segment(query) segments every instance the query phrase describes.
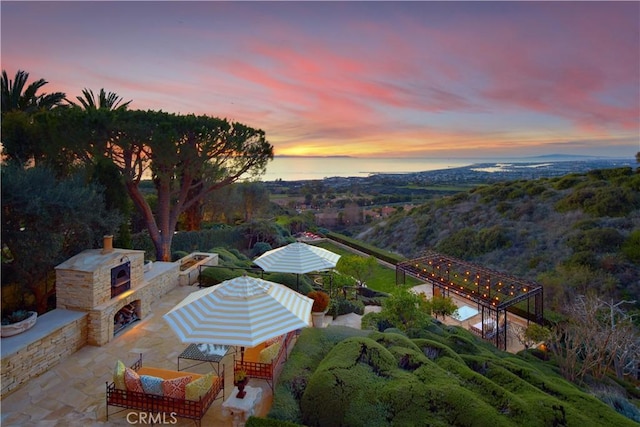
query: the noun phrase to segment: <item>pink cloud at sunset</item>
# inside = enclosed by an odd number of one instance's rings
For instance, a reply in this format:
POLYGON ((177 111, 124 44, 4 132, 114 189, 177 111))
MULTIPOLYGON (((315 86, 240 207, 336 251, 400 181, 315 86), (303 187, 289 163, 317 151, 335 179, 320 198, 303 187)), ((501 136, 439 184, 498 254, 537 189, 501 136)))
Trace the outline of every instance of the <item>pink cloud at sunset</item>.
POLYGON ((85 88, 117 92, 135 108, 226 117, 264 130, 277 154, 300 155, 406 156, 527 155, 558 153, 633 157, 640 147, 640 2, 17 2, 1 2, 2 67, 11 77, 19 68, 29 72, 32 79, 46 78, 46 91, 63 91, 72 100, 85 88))

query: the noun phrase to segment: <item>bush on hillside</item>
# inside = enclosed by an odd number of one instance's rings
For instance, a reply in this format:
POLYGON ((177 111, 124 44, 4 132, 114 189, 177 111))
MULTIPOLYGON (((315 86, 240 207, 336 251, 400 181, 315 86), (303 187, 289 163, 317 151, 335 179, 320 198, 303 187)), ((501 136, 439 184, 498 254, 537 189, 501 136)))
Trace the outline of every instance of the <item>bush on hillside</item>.
POLYGON ((229 280, 242 275, 244 271, 240 270, 233 270, 228 268, 220 267, 209 267, 202 270, 200 276, 199 282, 201 287, 208 287, 216 285, 224 281, 229 280))
POLYGON ((189 255, 189 253, 184 251, 173 251, 171 257, 172 261, 175 262, 189 255))
POLYGON ((262 418, 254 416, 250 416, 245 424, 246 427, 304 427, 302 425, 286 421, 274 420, 275 419, 262 418))
POLYGON ((640 229, 633 231, 624 242, 622 245, 622 253, 632 262, 636 263, 640 263, 640 229))
POLYGON ((314 289, 312 280, 305 275, 301 275, 297 276, 296 274, 288 273, 264 273, 263 276, 264 280, 266 280, 284 285, 304 295, 308 294, 308 293, 314 289))
POLYGON ((338 316, 351 313, 355 313, 360 315, 364 315, 364 303, 361 301, 357 301, 349 300, 341 296, 339 296, 331 299, 329 307, 327 314, 331 315, 334 319, 338 316))
POLYGON ((251 253, 254 258, 259 256, 272 249, 271 245, 269 243, 263 242, 257 242, 253 247, 251 253))

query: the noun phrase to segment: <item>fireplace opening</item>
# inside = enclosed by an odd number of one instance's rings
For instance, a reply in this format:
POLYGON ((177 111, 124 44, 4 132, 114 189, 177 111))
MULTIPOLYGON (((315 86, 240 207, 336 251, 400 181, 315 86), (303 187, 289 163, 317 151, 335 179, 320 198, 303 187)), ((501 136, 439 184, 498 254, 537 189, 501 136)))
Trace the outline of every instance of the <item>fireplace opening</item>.
POLYGON ((111 298, 115 297, 130 289, 131 286, 130 261, 124 263, 111 269, 111 298))
POLYGON ((138 301, 134 301, 120 309, 114 316, 114 336, 125 329, 132 324, 140 319, 138 311, 138 301))

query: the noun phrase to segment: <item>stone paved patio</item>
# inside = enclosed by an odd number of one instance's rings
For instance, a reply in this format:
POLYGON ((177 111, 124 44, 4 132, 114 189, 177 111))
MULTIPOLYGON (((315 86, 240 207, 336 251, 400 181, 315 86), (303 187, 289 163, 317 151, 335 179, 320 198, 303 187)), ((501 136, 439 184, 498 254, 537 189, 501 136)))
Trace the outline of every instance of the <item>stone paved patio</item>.
MULTIPOLYGON (((120 334, 112 341, 101 347, 85 346, 49 371, 30 381, 17 390, 2 399, 0 424, 4 427, 15 426, 77 426, 130 425, 125 417, 128 411, 112 414, 120 408, 110 407, 110 421, 106 422, 105 395, 105 382, 111 381, 114 364, 119 358, 129 366, 142 352, 144 365, 168 369, 177 369, 177 356, 188 346, 179 342, 162 317, 189 293, 197 289, 191 286, 182 286, 171 291, 152 307, 151 314, 120 334)), ((202 426, 231 426, 231 419, 221 415, 222 399, 213 403, 202 421, 202 426)), ((271 405, 272 391, 265 381, 251 380, 250 385, 262 387, 263 397, 256 414, 265 416, 271 405)), ((229 396, 233 388, 233 354, 228 354, 223 361, 225 368, 225 397, 229 396)), ((189 370, 199 373, 205 373, 210 369, 210 365, 204 364, 189 370)), ((193 421, 179 418, 176 426, 193 426, 193 421)))

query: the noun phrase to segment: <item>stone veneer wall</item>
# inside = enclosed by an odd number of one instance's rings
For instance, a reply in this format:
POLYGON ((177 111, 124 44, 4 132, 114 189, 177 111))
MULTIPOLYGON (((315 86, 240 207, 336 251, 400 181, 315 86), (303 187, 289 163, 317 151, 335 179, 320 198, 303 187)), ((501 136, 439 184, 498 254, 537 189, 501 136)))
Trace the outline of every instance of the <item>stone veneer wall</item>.
MULTIPOLYGON (((87 316, 83 315, 46 335, 42 338, 33 342, 2 358, 1 363, 1 396, 8 394, 32 378, 39 376, 57 364, 64 358, 74 353, 85 345, 87 340, 87 316)), ((47 321, 47 315, 45 314, 37 320, 42 323, 47 321)))
POLYGON ((152 271, 145 278, 143 282, 120 295, 89 311, 88 334, 88 344, 101 346, 112 340, 114 335, 114 316, 123 307, 135 301, 139 301, 138 315, 142 320, 150 311, 150 307, 163 296, 178 285, 179 264, 155 262, 152 271), (162 270, 156 275, 152 274, 157 270, 162 270))
POLYGON ((98 250, 87 250, 77 255, 68 261, 56 267, 56 289, 57 307, 62 308, 87 311, 107 302, 111 301, 111 270, 127 261, 130 261, 130 280, 132 288, 140 285, 144 279, 144 251, 116 249, 107 254, 103 254, 98 250))

